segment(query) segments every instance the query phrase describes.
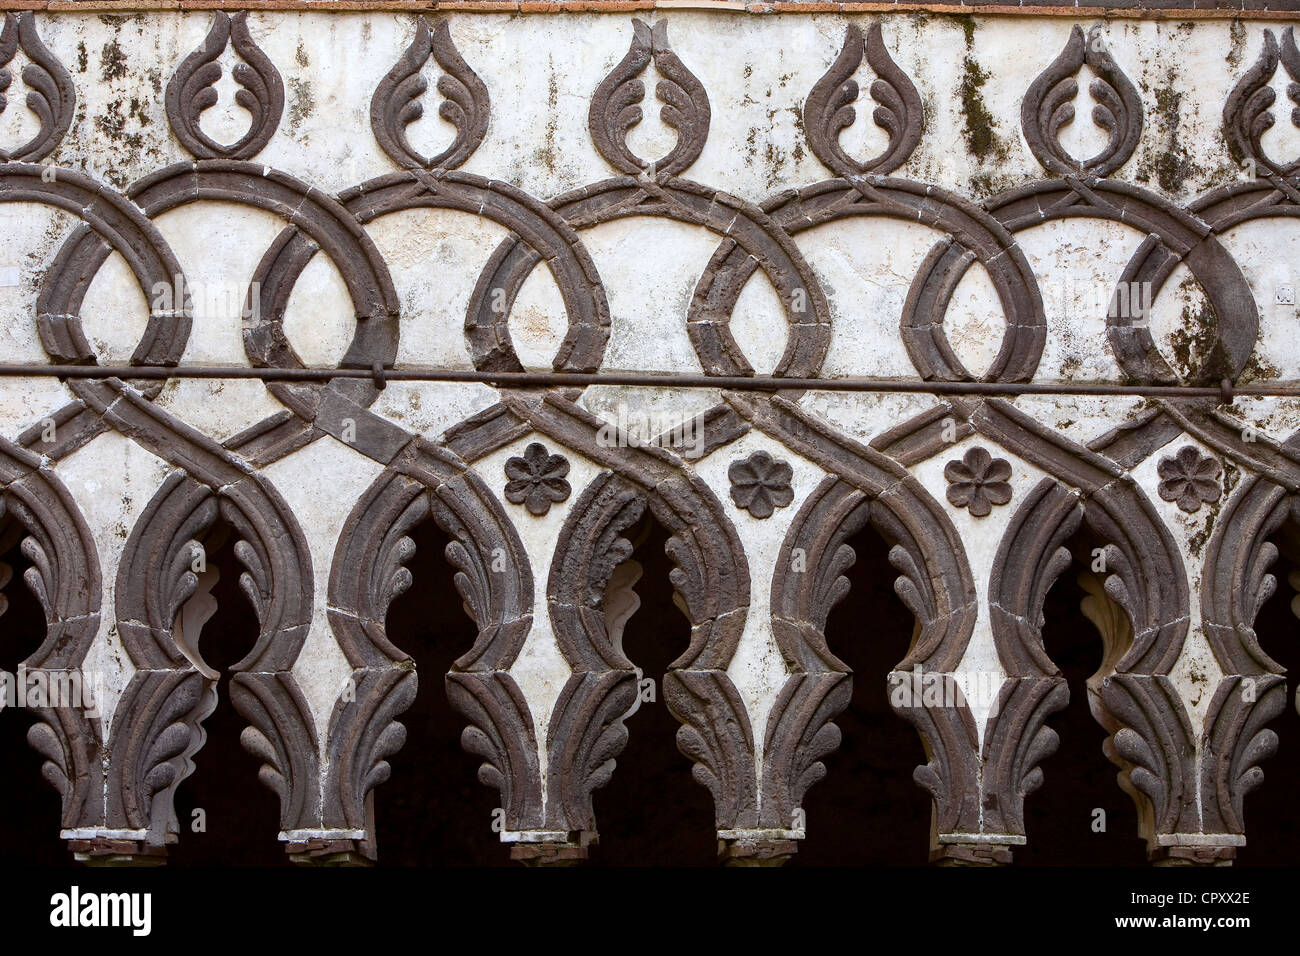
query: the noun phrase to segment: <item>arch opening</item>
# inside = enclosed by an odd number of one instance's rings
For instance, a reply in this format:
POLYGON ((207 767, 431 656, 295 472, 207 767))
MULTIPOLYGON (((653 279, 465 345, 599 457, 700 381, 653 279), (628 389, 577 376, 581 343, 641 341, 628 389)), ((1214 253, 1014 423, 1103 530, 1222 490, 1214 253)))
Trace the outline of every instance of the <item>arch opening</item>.
POLYGON ((177 614, 179 641, 190 648, 205 666, 217 672, 217 707, 201 724, 206 741, 193 758, 195 772, 180 783, 175 794, 175 810, 179 831, 177 843, 168 847, 168 866, 287 865, 289 861, 278 838, 280 813, 279 800, 258 778, 260 761, 244 749, 239 740, 248 722, 237 712, 231 697, 232 666, 250 652, 257 640, 261 625, 238 581, 244 569, 234 553, 237 535, 231 525, 219 516, 201 540, 203 570, 199 572, 199 587, 177 614))
POLYGON ((406 743, 390 760, 391 778, 372 795, 379 865, 393 867, 466 865, 479 866, 508 865, 508 854, 492 827, 499 794, 476 779, 481 759, 463 751, 459 742, 466 723, 448 701, 444 681, 455 660, 474 644, 477 632, 454 585, 454 569, 444 555, 451 538, 428 518, 407 532, 416 549, 406 564, 413 584, 390 604, 386 618, 387 639, 415 659, 418 681, 416 701, 398 718, 406 728, 406 743))
POLYGON ((1110 734, 1101 723, 1100 680, 1111 672, 1131 642, 1131 626, 1126 613, 1106 597, 1101 587, 1104 575, 1092 572, 1094 557, 1105 544, 1084 525, 1062 544, 1074 559, 1050 587, 1043 603, 1043 647, 1068 684, 1069 704, 1046 721, 1060 738, 1056 752, 1042 760, 1043 786, 1025 799, 1024 818, 1027 845, 1015 848, 1014 862, 1021 865, 1140 865, 1146 860, 1145 843, 1140 834, 1139 811, 1124 782, 1124 773, 1106 756, 1110 734))
MULTIPOLYGON (((0 757, 5 763, 10 784, 0 789, 0 812, 6 820, 24 821, 22 826, 7 828, 5 836, 6 857, 25 866, 62 866, 72 862, 60 837, 60 802, 57 792, 41 778, 42 757, 27 743, 27 735, 36 718, 22 707, 0 708, 0 757)), ((27 531, 12 514, 0 518, 0 667, 16 694, 19 665, 39 649, 47 632, 47 622, 41 604, 22 578, 32 564, 20 548, 27 531)))
POLYGON ((1261 764, 1264 774, 1262 783, 1247 794, 1244 803, 1246 845, 1237 849, 1236 865, 1287 866, 1295 863, 1295 848, 1300 840, 1300 821, 1296 820, 1294 809, 1295 794, 1300 788, 1300 714, 1297 710, 1296 684, 1300 671, 1300 595, 1300 526, 1290 517, 1268 540, 1278 548, 1278 559, 1269 570, 1278 582, 1274 592, 1260 608, 1254 623, 1257 640, 1263 651, 1279 665, 1286 680, 1286 705, 1280 714, 1265 725, 1277 735, 1277 751, 1261 764))
POLYGON ((633 544, 633 554, 616 569, 605 592, 605 608, 617 608, 630 598, 633 609, 623 625, 621 639, 624 653, 641 672, 640 701, 637 710, 625 721, 630 735, 626 748, 618 755, 612 780, 593 795, 600 842, 589 851, 592 864, 611 866, 711 866, 716 862, 717 850, 714 806, 710 792, 693 779, 690 762, 675 746, 679 725, 663 698, 663 679, 670 666, 690 645, 691 627, 669 578, 674 566, 664 550, 669 534, 648 509, 625 537, 633 544))
POLYGON ((833 720, 842 733, 839 747, 823 759, 827 776, 809 789, 803 800, 807 832, 791 865, 918 865, 926 863, 932 825, 932 800, 913 780, 913 770, 927 761, 923 746, 914 729, 890 708, 888 674, 905 658, 916 629, 915 619, 893 590, 898 571, 888 561, 889 546, 869 523, 845 541, 857 555, 854 564, 844 572, 851 585, 846 596, 830 611, 825 630, 828 647, 853 673, 851 704, 833 720))

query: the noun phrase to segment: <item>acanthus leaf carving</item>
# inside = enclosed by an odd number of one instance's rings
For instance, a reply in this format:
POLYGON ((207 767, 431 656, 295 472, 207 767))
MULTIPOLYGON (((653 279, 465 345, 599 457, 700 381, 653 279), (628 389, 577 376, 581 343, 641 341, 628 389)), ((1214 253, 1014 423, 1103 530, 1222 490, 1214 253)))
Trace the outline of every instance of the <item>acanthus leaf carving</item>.
POLYGON ((500 793, 505 814, 504 826, 510 830, 542 829, 543 825, 543 806, 538 748, 532 715, 520 689, 507 672, 466 672, 454 670, 445 677, 446 692, 453 707, 470 722, 461 735, 463 750, 484 759, 478 770, 478 781, 500 793))
POLYGON ((202 45, 180 63, 168 84, 166 92, 166 112, 174 133, 188 151, 200 159, 250 159, 264 148, 278 127, 284 109, 284 86, 279 71, 252 38, 248 27, 246 10, 233 16, 219 10, 214 13, 212 25, 202 45), (246 133, 232 144, 217 143, 200 128, 201 114, 219 101, 215 85, 223 73, 219 59, 232 42, 235 51, 244 62, 234 66, 232 73, 240 88, 234 100, 251 115, 251 123, 246 133))
MULTIPOLYGON (((22 79, 29 89, 25 103, 39 120, 39 131, 27 142, 11 150, 0 149, 0 161, 38 162, 56 148, 71 125, 76 101, 76 92, 70 73, 44 45, 37 32, 35 14, 29 11, 16 16, 12 13, 5 13, 3 29, 0 33, 0 66, 7 67, 0 70, 0 92, 8 90, 13 77, 7 66, 20 48, 29 61, 22 73, 22 79)), ((7 98, 0 95, 0 114, 6 109, 7 98)))
POLYGON ((1189 796, 1195 792, 1197 768, 1195 738, 1185 706, 1169 678, 1163 675, 1118 673, 1102 679, 1099 696, 1107 727, 1112 733, 1104 748, 1108 758, 1121 768, 1120 781, 1139 806, 1140 832, 1152 849, 1161 834, 1196 832, 1200 829, 1196 801, 1189 796))
POLYGON ((849 706, 852 693, 852 676, 846 673, 829 672, 793 674, 787 681, 769 716, 763 751, 762 801, 760 823, 764 827, 794 829, 794 815, 808 789, 826 776, 827 770, 821 759, 840 747, 841 733, 833 719, 849 706))
POLYGON ((215 684, 193 668, 137 671, 114 710, 109 757, 110 781, 107 825, 150 830, 150 842, 160 846, 168 835, 178 832, 172 796, 180 782, 195 770, 191 757, 200 749, 206 736, 200 724, 217 705, 215 684))
POLYGON ((1022 126, 1028 146, 1045 169, 1063 175, 1107 176, 1120 168, 1133 154, 1140 138, 1143 122, 1142 102, 1136 87, 1110 55, 1097 27, 1093 28, 1086 38, 1081 27, 1075 25, 1063 51, 1032 83, 1026 93, 1021 108, 1022 126), (1081 160, 1073 158, 1060 142, 1060 130, 1075 119, 1073 100, 1078 91, 1077 73, 1086 64, 1097 76, 1088 89, 1095 104, 1092 114, 1092 121, 1109 135, 1106 145, 1094 156, 1081 160))
POLYGON ((403 55, 378 85, 371 101, 370 114, 372 130, 382 149, 396 163, 406 168, 451 169, 461 166, 474 152, 486 136, 490 113, 490 99, 486 86, 460 55, 451 37, 447 21, 442 21, 432 32, 424 17, 417 17, 415 37, 403 55), (437 90, 443 97, 438 114, 456 128, 455 138, 447 148, 432 157, 426 157, 411 145, 405 129, 424 114, 424 107, 420 100, 429 86, 420 72, 431 56, 444 72, 437 82, 437 90))
POLYGON ((1207 832, 1245 833, 1244 803, 1247 795, 1264 782, 1265 774, 1259 764, 1277 752, 1278 735, 1265 725, 1284 711, 1288 702, 1286 680, 1275 673, 1256 677, 1233 676, 1221 682, 1209 709, 1201 736, 1202 759, 1200 770, 1202 825, 1207 832))
POLYGON ((677 748, 696 763, 692 771, 695 780, 710 790, 714 800, 716 824, 719 829, 751 828, 759 825, 753 736, 746 708, 736 689, 723 670, 673 670, 665 675, 663 685, 664 699, 673 715, 684 725, 677 730, 677 748))
POLYGON ((633 546, 624 535, 645 513, 646 502, 634 486, 607 472, 590 483, 572 509, 561 532, 548 581, 549 613, 560 649, 574 671, 633 670, 633 666, 613 640, 618 637, 607 630, 604 606, 607 585, 616 568, 633 555, 633 546))
POLYGON ((41 771, 42 777, 62 795, 62 824, 67 828, 103 823, 103 766, 101 717, 90 717, 83 708, 55 707, 38 708, 28 707, 37 719, 27 731, 27 741, 44 759, 41 771))
POLYGON ((984 733, 983 772, 981 776, 981 822, 987 832, 1025 836, 1024 799, 1043 785, 1042 761, 1055 752, 1059 744, 1059 735, 1045 723, 1047 718, 1067 705, 1070 697, 1068 685, 1063 677, 1013 676, 1004 681, 984 733))
POLYGON ((589 114, 589 126, 595 145, 605 159, 622 172, 635 176, 648 173, 655 177, 674 176, 688 168, 702 152, 709 130, 711 111, 707 94, 701 82, 680 60, 670 47, 667 34, 667 21, 661 20, 652 27, 639 19, 633 19, 634 36, 627 53, 598 86, 591 99, 589 114), (643 160, 632 152, 626 142, 628 131, 643 119, 641 104, 645 96, 645 84, 638 78, 652 60, 663 79, 656 86, 656 96, 662 104, 660 116, 664 123, 677 131, 679 140, 668 154, 653 161, 643 160))
POLYGON ((1237 162, 1252 161, 1282 176, 1290 176, 1300 169, 1300 156, 1290 162, 1281 162, 1268 155, 1261 145, 1262 136, 1276 123, 1271 109, 1277 97, 1270 85, 1280 62, 1292 82, 1288 85, 1287 92, 1295 105, 1288 117, 1293 125, 1300 128, 1300 52, 1295 43, 1293 27, 1283 33, 1280 44, 1270 29, 1263 32, 1264 46, 1260 56, 1229 94, 1224 107, 1224 127, 1230 147, 1237 162))
POLYGON ((290 673, 241 673, 234 676, 230 683, 231 698, 238 712, 250 723, 241 731, 240 742, 245 750, 262 761, 257 779, 280 798, 280 823, 283 830, 321 826, 320 806, 315 798, 319 791, 319 763, 316 732, 310 706, 290 673))
POLYGON ((638 706, 637 672, 628 668, 599 671, 576 671, 569 679, 554 709, 548 730, 548 776, 547 829, 568 831, 595 831, 596 824, 592 801, 592 792, 607 784, 614 773, 616 758, 626 745, 629 734, 624 721, 638 706))
POLYGON ((377 668, 354 672, 352 679, 356 699, 341 698, 336 702, 329 733, 328 775, 325 783, 323 822, 325 826, 366 830, 373 840, 373 823, 367 809, 367 795, 390 777, 392 771, 387 758, 398 752, 406 741, 406 728, 396 719, 416 698, 417 682, 415 671, 408 666, 377 668))
POLYGON ((891 58, 882 38, 879 23, 870 25, 865 37, 856 25, 850 24, 846 30, 844 44, 836 60, 809 93, 804 109, 804 123, 810 146, 819 159, 839 176, 848 179, 870 173, 887 174, 903 164, 919 144, 923 129, 923 111, 920 96, 912 80, 891 58), (860 163, 848 155, 839 142, 839 135, 856 121, 856 111, 853 105, 859 95, 859 86, 852 77, 861 64, 864 53, 877 78, 870 87, 871 98, 878 104, 872 115, 875 124, 888 134, 889 142, 880 155, 860 163))
POLYGON ((456 668, 466 671, 508 667, 517 655, 532 624, 532 573, 523 544, 495 496, 481 479, 469 471, 440 486, 429 498, 434 521, 453 539, 445 548, 445 557, 456 570, 453 580, 467 613, 479 629, 474 647, 456 661, 456 668), (504 562, 504 573, 493 570, 493 562, 504 562))

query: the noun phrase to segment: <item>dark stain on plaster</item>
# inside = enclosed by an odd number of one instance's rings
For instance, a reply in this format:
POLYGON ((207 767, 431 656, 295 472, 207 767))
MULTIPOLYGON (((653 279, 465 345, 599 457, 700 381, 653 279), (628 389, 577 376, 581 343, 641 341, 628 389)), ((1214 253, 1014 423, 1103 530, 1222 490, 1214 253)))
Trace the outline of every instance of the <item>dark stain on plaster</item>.
POLYGON ((557 147, 558 127, 558 101, 559 91, 553 58, 548 57, 549 74, 547 88, 547 121, 543 132, 542 143, 534 151, 535 161, 544 167, 549 173, 556 173, 559 168, 560 159, 557 147))
POLYGON ((1234 70, 1240 69, 1246 49, 1247 34, 1245 26, 1240 20, 1234 19, 1229 26, 1230 48, 1226 58, 1228 65, 1234 70))
POLYGON ((973 43, 975 31, 975 23, 973 17, 965 15, 955 18, 963 30, 966 52, 963 61, 963 72, 959 88, 963 117, 963 133, 968 149, 980 164, 1005 161, 1009 154, 1008 146, 997 132, 996 121, 983 100, 982 89, 990 77, 973 56, 973 43))
POLYGON ((1280 379, 1282 374, 1279 368, 1261 357, 1257 348, 1245 365, 1237 381, 1243 384, 1255 381, 1267 381, 1280 379))
MULTIPOLYGON (((1206 177, 1207 170, 1191 158, 1191 153, 1179 138, 1181 108, 1184 94, 1177 87, 1182 84, 1179 67, 1173 66, 1165 69, 1163 81, 1154 89, 1155 109, 1148 112, 1148 121, 1155 134, 1153 146, 1135 172, 1136 180, 1145 185, 1154 180, 1160 189, 1171 195, 1180 195, 1189 179, 1206 177)), ((1177 34, 1190 34, 1195 24, 1179 24, 1177 34)), ((1175 44, 1186 45, 1188 37, 1180 35, 1172 39, 1175 44)), ((1143 93, 1151 93, 1151 86, 1144 81, 1140 84, 1143 93)))
POLYGON ((310 83, 304 78, 290 76, 289 83, 292 95, 288 110, 288 128, 291 133, 296 133, 300 125, 311 115, 315 108, 314 100, 310 83))
POLYGON ((101 70, 100 79, 104 82, 110 82, 114 80, 124 78, 127 74, 128 58, 114 37, 104 44, 101 51, 101 70))
POLYGON ((1213 349, 1217 322, 1213 309, 1194 278, 1186 276, 1178 287, 1178 295, 1185 302, 1180 314, 1180 324, 1170 335, 1170 345, 1179 373, 1185 377, 1204 363, 1213 349))

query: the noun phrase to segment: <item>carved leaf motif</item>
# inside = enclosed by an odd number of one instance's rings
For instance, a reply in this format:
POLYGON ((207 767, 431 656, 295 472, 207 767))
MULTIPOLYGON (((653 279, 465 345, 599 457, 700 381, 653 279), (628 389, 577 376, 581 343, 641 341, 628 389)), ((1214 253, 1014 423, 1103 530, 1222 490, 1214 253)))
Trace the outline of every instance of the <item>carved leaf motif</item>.
MULTIPOLYGON (((40 128, 31 140, 12 150, 0 150, 0 160, 36 162, 54 150, 68 130, 73 117, 76 95, 70 74, 53 54, 44 46, 36 30, 34 13, 26 12, 17 17, 12 13, 6 13, 0 37, 0 65, 7 68, 0 69, 0 92, 6 91, 13 80, 8 65, 20 47, 29 61, 22 73, 22 79, 29 89, 25 102, 27 107, 38 117, 40 128)), ((0 95, 0 114, 7 107, 7 98, 0 95)))
POLYGON ((170 795, 176 785, 194 771, 193 754, 201 747, 206 735, 200 724, 216 706, 216 686, 194 670, 137 671, 114 713, 109 764, 114 778, 121 782, 119 792, 126 820, 133 827, 149 827, 160 840, 164 823, 175 818, 170 795))
POLYGON ((685 66, 671 49, 667 35, 667 21, 661 21, 651 27, 639 19, 633 19, 634 36, 628 52, 596 89, 590 104, 589 125, 595 144, 605 159, 622 172, 634 175, 650 170, 654 176, 669 176, 681 173, 699 157, 707 138, 711 114, 708 96, 701 82, 685 66), (645 95, 644 83, 638 78, 652 59, 663 79, 656 86, 656 97, 663 104, 660 119, 678 132, 678 142, 667 155, 653 162, 644 160, 632 153, 626 142, 627 132, 643 119, 640 104, 645 95))
POLYGON ((1045 776, 1040 764, 1058 748, 1059 736, 1045 723, 1049 717, 1066 706, 1070 697, 1068 686, 1062 677, 1011 677, 1004 682, 984 734, 984 769, 980 783, 982 819, 992 832, 1024 834, 1024 798, 1042 786, 1045 776))
POLYGON ((908 75, 894 62, 883 42, 880 25, 872 24, 865 37, 856 25, 847 28, 843 47, 837 59, 810 92, 804 108, 804 122, 811 149, 827 167, 846 178, 868 173, 885 174, 902 165, 918 145, 924 128, 920 95, 908 75), (889 143, 884 151, 870 160, 859 162, 846 154, 839 142, 840 133, 854 123, 857 114, 853 104, 859 96, 859 85, 852 77, 862 63, 864 51, 868 62, 877 77, 870 87, 870 95, 878 105, 872 115, 874 122, 889 134, 889 143))
POLYGON ((452 539, 445 548, 446 559, 457 570, 453 579, 466 613, 478 627, 478 637, 473 648, 457 660, 457 667, 466 670, 508 666, 514 660, 531 625, 533 579, 518 533, 504 517, 498 500, 480 479, 466 474, 454 479, 429 498, 434 520, 452 539))
POLYGON ((24 581, 40 603, 48 622, 55 619, 55 597, 58 587, 58 578, 55 561, 35 536, 27 536, 20 543, 20 552, 33 564, 24 573, 24 581))
POLYGON ((283 112, 284 100, 283 82, 275 66, 256 44, 249 33, 245 11, 232 18, 219 10, 214 16, 211 28, 201 47, 182 61, 169 83, 166 92, 166 113, 175 134, 188 151, 200 158, 250 159, 263 148, 277 129, 283 112), (248 131, 233 144, 221 144, 209 137, 200 127, 201 113, 218 103, 218 95, 214 86, 223 73, 218 59, 232 40, 234 49, 245 62, 235 66, 231 73, 242 88, 236 94, 236 103, 251 114, 252 120, 248 131))
POLYGON ((8 106, 8 98, 3 95, 9 88, 12 82, 12 72, 7 68, 17 50, 18 42, 16 23, 17 19, 13 13, 5 13, 4 27, 0 34, 0 64, 4 64, 0 71, 0 114, 8 106))
POLYGON ((391 776, 391 767, 387 759, 399 751, 405 742, 407 729, 396 718, 411 705, 416 696, 417 682, 414 672, 408 668, 384 667, 354 671, 355 700, 340 698, 336 703, 330 723, 328 773, 325 789, 324 821, 327 826, 368 827, 367 795, 391 776))
POLYGON ((663 681, 664 699, 673 715, 684 725, 677 730, 677 748, 697 764, 692 771, 693 778, 713 793, 716 822, 719 828, 752 827, 758 823, 753 737, 746 710, 733 683, 725 672, 712 670, 670 670, 663 681))
POLYGON ((28 729, 27 738, 29 745, 46 759, 42 766, 42 777, 62 795, 66 797, 71 792, 71 760, 63 739, 49 723, 39 720, 28 729))
POLYGON ((845 673, 794 674, 787 682, 769 716, 764 748, 761 825, 782 828, 792 827, 794 811, 801 806, 804 797, 810 787, 825 777, 827 771, 822 759, 839 747, 841 731, 832 721, 850 702, 852 687, 851 677, 845 673))
POLYGON ((194 511, 185 518, 175 534, 180 543, 169 559, 165 581, 166 591, 158 596, 165 623, 175 626, 178 613, 184 604, 198 589, 199 577, 192 569, 195 554, 203 551, 199 540, 215 521, 218 513, 218 505, 213 498, 205 498, 194 511))
POLYGON ((77 708, 29 708, 37 720, 28 730, 27 739, 30 746, 43 757, 42 777, 58 791, 62 798, 64 827, 82 825, 87 821, 101 819, 103 811, 101 725, 99 718, 88 718, 85 712, 77 708))
POLYGON ((1120 168, 1133 154, 1141 134, 1143 115, 1141 100, 1135 87, 1109 54, 1097 28, 1091 31, 1086 40, 1082 29, 1075 25, 1063 51, 1031 84, 1022 103, 1022 125, 1028 146, 1046 170, 1063 175, 1106 176, 1120 168), (1061 129, 1074 120, 1073 100, 1078 91, 1077 74, 1085 63, 1097 76, 1088 89, 1096 105, 1091 113, 1093 122, 1109 134, 1107 143, 1095 156, 1078 161, 1066 151, 1059 138, 1061 129))
POLYGON ((532 714, 518 686, 507 672, 466 673, 453 671, 446 676, 446 690, 449 702, 469 722, 461 736, 462 749, 483 759, 477 774, 480 782, 499 791, 506 814, 505 826, 513 831, 543 826, 542 796, 537 743, 532 714))
POLYGON ((402 167, 454 169, 465 162, 479 146, 487 133, 490 111, 490 99, 486 86, 460 55, 451 38, 447 21, 442 21, 432 33, 425 18, 417 18, 415 37, 410 46, 377 87, 371 102, 371 124, 375 137, 386 154, 402 167), (406 135, 406 127, 423 116, 424 107, 420 100, 428 88, 421 71, 431 55, 444 72, 437 82, 437 88, 443 99, 438 113, 456 128, 456 136, 451 145, 433 157, 426 157, 412 147, 406 135))
POLYGON ((591 793, 609 782, 615 770, 617 757, 627 743, 629 733, 623 721, 637 706, 637 672, 628 670, 609 670, 602 672, 575 672, 569 679, 554 710, 548 730, 548 787, 547 826, 552 829, 587 830, 596 828, 591 793))
POLYGON ((1279 174, 1289 175, 1300 169, 1300 156, 1288 163, 1279 162, 1266 154, 1261 145, 1262 135, 1276 123, 1271 109, 1277 97, 1270 84, 1280 61, 1292 81, 1287 88, 1288 97, 1295 103, 1290 118, 1293 125, 1300 127, 1300 55, 1295 42, 1293 28, 1288 28, 1283 34, 1280 46, 1271 30, 1264 30, 1264 48, 1259 57, 1234 88, 1225 103, 1224 114, 1225 131, 1234 156, 1239 162, 1250 159, 1279 174))
POLYGON ((280 798, 280 825, 285 829, 320 826, 319 779, 316 731, 310 707, 291 673, 271 673, 237 674, 230 683, 230 695, 236 709, 249 723, 242 731, 240 741, 245 750, 261 760, 257 778, 280 798))

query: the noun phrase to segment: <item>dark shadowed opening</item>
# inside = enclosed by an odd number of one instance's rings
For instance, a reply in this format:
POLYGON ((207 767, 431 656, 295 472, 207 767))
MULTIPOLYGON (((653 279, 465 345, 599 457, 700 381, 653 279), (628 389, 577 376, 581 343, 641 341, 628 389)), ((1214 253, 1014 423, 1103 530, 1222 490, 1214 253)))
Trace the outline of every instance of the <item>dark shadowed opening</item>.
MULTIPOLYGON (((0 788, 0 819, 21 822, 5 828, 5 856, 13 863, 32 866, 71 865, 73 859, 60 837, 61 803, 59 793, 42 778, 41 767, 45 759, 27 744, 26 734, 36 719, 25 709, 5 707, 0 713, 0 761, 6 769, 6 785, 0 788)), ((20 543, 25 532, 18 520, 8 517, 0 519, 0 598, 5 606, 0 618, 0 668, 17 680, 19 664, 40 648, 46 633, 46 619, 39 603, 22 578, 31 563, 21 552, 20 543)))
POLYGON ((1068 682, 1070 697, 1068 707, 1048 718, 1047 723, 1061 738, 1057 751, 1042 762, 1044 786, 1025 797, 1026 846, 1014 848, 1014 862, 1026 865, 1145 865, 1145 842, 1139 837, 1137 805, 1118 783, 1119 768, 1106 757, 1102 748, 1108 734, 1091 714, 1086 683, 1102 664, 1105 644, 1097 629, 1079 607, 1087 593, 1078 579, 1090 570, 1094 548, 1101 546, 1082 529, 1066 543, 1075 559, 1050 588, 1045 601, 1043 637, 1046 652, 1068 682))
POLYGON ((1261 649, 1285 669, 1287 684, 1286 707, 1266 726, 1277 734, 1278 744, 1275 754, 1259 763, 1264 773, 1264 782, 1245 797, 1244 817, 1247 845, 1237 850, 1237 861, 1244 865, 1294 865, 1300 841, 1300 823, 1295 816, 1296 795, 1300 790, 1300 716, 1296 709, 1296 688, 1300 673, 1300 622, 1291 608, 1297 592, 1288 580, 1300 565, 1300 551, 1294 541, 1295 529, 1286 529, 1293 533, 1272 538, 1281 554, 1269 572, 1277 578, 1277 588, 1258 614, 1254 626, 1261 649))
POLYGON ((509 865, 509 850, 493 829, 493 812, 500 802, 499 792, 480 783, 476 775, 483 759, 462 750, 459 739, 468 722, 451 708, 445 689, 445 677, 456 659, 472 648, 477 632, 454 585, 454 569, 444 556, 449 537, 431 519, 418 525, 409 535, 417 549, 406 565, 414 578, 411 587, 391 604, 386 621, 388 640, 415 659, 419 689, 414 704, 397 719, 406 726, 406 743, 389 761, 392 777, 374 791, 374 808, 380 866, 509 865))
POLYGON ((931 798, 913 782, 913 769, 926 762, 923 746, 914 728, 894 713, 889 704, 888 674, 905 658, 914 628, 914 618, 892 588, 899 573, 889 564, 887 545, 869 525, 847 541, 858 557, 846 575, 852 585, 846 597, 831 611, 826 630, 829 649, 853 670, 853 691, 850 706, 834 720, 842 734, 840 747, 824 759, 828 775, 810 788, 803 800, 807 833, 790 865, 923 865, 928 859, 931 819, 931 798))
POLYGON ((215 711, 202 722, 207 739, 194 758, 195 770, 177 789, 175 803, 180 841, 168 848, 168 866, 286 865, 289 861, 282 842, 278 840, 280 812, 278 797, 257 779, 261 761, 243 749, 239 739, 248 723, 236 710, 230 695, 231 668, 254 648, 260 629, 256 614, 238 582, 244 568, 233 553, 237 537, 228 524, 219 518, 204 538, 206 567, 217 570, 218 578, 211 590, 217 609, 200 631, 198 650, 206 664, 222 673, 217 683, 218 702, 215 711))
POLYGON ((715 865, 717 854, 715 814, 711 793, 692 778, 692 762, 680 753, 675 744, 679 724, 664 702, 663 677, 670 664, 690 645, 690 623, 675 603, 669 575, 673 565, 664 552, 667 532, 648 512, 640 524, 626 536, 636 546, 631 560, 640 563, 643 572, 634 587, 641 604, 623 629, 624 654, 653 682, 654 701, 643 700, 626 724, 631 737, 620 755, 610 784, 595 792, 594 800, 600 843, 589 852, 593 865, 715 865))

